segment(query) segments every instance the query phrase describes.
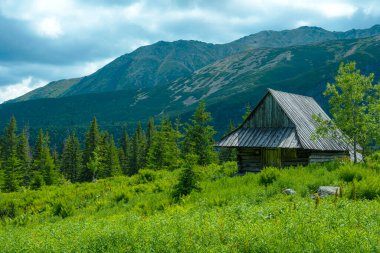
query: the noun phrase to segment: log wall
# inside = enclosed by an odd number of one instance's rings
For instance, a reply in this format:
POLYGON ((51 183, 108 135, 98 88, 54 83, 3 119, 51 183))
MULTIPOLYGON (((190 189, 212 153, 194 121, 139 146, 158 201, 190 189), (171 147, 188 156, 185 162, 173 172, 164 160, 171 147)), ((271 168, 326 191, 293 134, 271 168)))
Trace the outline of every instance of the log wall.
MULTIPOLYGON (((281 164, 278 165, 278 167, 285 167, 302 165, 304 166, 310 163, 322 162, 326 162, 347 157, 349 157, 348 152, 327 152, 310 150, 298 149, 281 149, 281 164)), ((265 160, 269 158, 265 155, 267 150, 263 149, 243 148, 238 148, 238 165, 240 171, 246 171, 257 172, 261 171, 263 167, 270 166, 275 165, 265 160)))

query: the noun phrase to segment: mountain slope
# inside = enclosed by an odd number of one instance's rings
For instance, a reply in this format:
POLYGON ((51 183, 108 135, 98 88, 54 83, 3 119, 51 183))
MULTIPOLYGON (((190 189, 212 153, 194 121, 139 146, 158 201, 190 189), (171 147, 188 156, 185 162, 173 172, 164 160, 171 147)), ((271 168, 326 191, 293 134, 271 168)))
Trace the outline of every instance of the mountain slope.
POLYGON ((374 36, 380 34, 380 25, 375 25, 368 29, 355 29, 344 32, 331 32, 319 27, 313 27, 303 26, 293 30, 273 31, 264 31, 251 35, 242 38, 225 45, 232 48, 245 50, 250 49, 268 47, 273 48, 286 47, 298 45, 302 45, 315 44, 333 40, 352 39, 364 38, 374 36))
POLYGON ((82 78, 74 78, 70 79, 65 79, 48 83, 46 86, 38 88, 27 93, 15 99, 6 102, 18 102, 36 99, 43 98, 55 98, 62 97, 68 89, 77 84, 81 79, 82 78))
POLYGON ((332 40, 361 38, 370 36, 380 34, 380 24, 368 29, 358 30, 352 30, 345 32, 332 32, 316 27, 302 27, 293 30, 275 31, 263 31, 237 40, 230 43, 218 45, 196 41, 158 42, 152 45, 142 47, 129 54, 126 54, 116 59, 93 74, 82 78, 74 82, 72 79, 53 82, 45 86, 13 100, 11 102, 23 101, 32 99, 71 96, 80 94, 91 93, 109 92, 121 90, 127 90, 152 87, 165 85, 177 79, 190 76, 194 71, 232 55, 252 49, 261 48, 279 48, 300 45, 305 45, 319 43, 332 40), (72 85, 65 85, 70 82, 72 85))
POLYGON ((145 122, 151 115, 159 118, 162 112, 166 112, 169 116, 174 117, 181 115, 182 120, 186 121, 191 115, 199 100, 204 99, 213 115, 214 119, 213 123, 221 136, 229 121, 240 122, 246 103, 254 105, 265 92, 268 87, 284 91, 313 96, 322 106, 326 106, 326 102, 321 95, 327 82, 332 82, 341 61, 355 60, 363 73, 375 72, 376 77, 380 77, 380 36, 363 39, 332 41, 314 45, 295 46, 284 48, 267 48, 250 50, 233 55, 215 63, 204 67, 188 77, 179 79, 166 85, 130 90, 63 97, 54 99, 41 99, 15 103, 7 103, 0 106, 0 125, 4 125, 11 115, 15 115, 20 125, 27 124, 34 129, 43 128, 50 128, 52 137, 73 128, 85 128, 93 116, 97 117, 101 126, 110 130, 117 129, 126 124, 133 127, 138 121, 145 122))

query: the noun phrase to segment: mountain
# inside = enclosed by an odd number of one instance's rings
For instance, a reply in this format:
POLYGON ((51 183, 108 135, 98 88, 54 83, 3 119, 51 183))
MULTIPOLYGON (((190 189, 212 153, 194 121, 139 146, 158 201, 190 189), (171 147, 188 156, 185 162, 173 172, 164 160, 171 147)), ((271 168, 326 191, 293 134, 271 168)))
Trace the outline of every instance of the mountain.
POLYGON ((165 85, 179 78, 188 77, 193 74, 193 72, 227 57, 244 51, 261 48, 280 48, 292 46, 314 44, 334 40, 363 38, 375 35, 380 34, 380 25, 376 25, 368 29, 351 30, 346 32, 331 32, 318 27, 301 27, 293 30, 275 31, 265 31, 250 35, 229 43, 218 45, 196 41, 187 41, 181 40, 173 42, 165 42, 161 41, 148 46, 141 47, 131 53, 121 56, 89 76, 78 79, 74 79, 62 80, 50 83, 46 86, 30 92, 25 95, 15 99, 9 102, 16 102, 41 98, 47 98, 80 95, 78 94, 109 92, 123 90, 130 90, 165 85))
POLYGON ((64 96, 66 91, 79 82, 82 78, 74 78, 70 79, 65 79, 51 82, 45 86, 36 89, 21 96, 17 98, 6 102, 18 102, 36 99, 43 98, 56 98, 64 96))
POLYGON ((204 99, 214 118, 214 125, 221 136, 230 120, 239 123, 246 104, 255 105, 260 97, 265 93, 268 87, 279 90, 312 96, 326 108, 326 102, 321 94, 325 87, 327 82, 332 82, 340 63, 355 60, 363 73, 374 72, 376 76, 380 77, 380 35, 363 39, 328 41, 323 43, 279 48, 265 48, 248 50, 230 56, 197 70, 192 74, 169 83, 151 87, 118 91, 75 95, 2 104, 0 108, 0 119, 8 120, 11 115, 15 115, 20 125, 30 125, 33 131, 39 128, 48 128, 52 139, 62 138, 62 133, 70 129, 77 129, 83 132, 93 116, 97 117, 100 125, 112 132, 117 132, 126 124, 133 127, 139 121, 145 122, 151 116, 158 118, 164 112, 173 117, 181 116, 182 121, 186 121, 191 115, 199 100, 204 99))
POLYGON ((173 42, 165 42, 161 41, 149 46, 144 46, 139 48, 131 53, 119 57, 94 73, 78 80, 74 83, 70 80, 63 80, 56 82, 52 82, 45 86, 13 100, 10 102, 16 102, 39 98, 50 98, 51 90, 55 90, 57 97, 68 96, 90 93, 108 92, 112 91, 127 90, 151 87, 162 85, 175 80, 180 77, 188 76, 198 69, 225 57, 226 53, 219 47, 212 44, 196 41, 187 41, 181 40, 173 42), (63 85, 64 82, 70 82, 74 85, 63 85))
POLYGON ((368 29, 354 29, 344 32, 331 32, 319 27, 311 27, 305 26, 297 28, 298 29, 279 31, 264 31, 251 35, 242 38, 225 45, 231 47, 231 48, 244 50, 256 48, 270 47, 271 48, 287 47, 291 46, 300 45, 314 44, 332 40, 351 39, 356 39, 374 36, 380 34, 380 25, 375 25, 368 29))

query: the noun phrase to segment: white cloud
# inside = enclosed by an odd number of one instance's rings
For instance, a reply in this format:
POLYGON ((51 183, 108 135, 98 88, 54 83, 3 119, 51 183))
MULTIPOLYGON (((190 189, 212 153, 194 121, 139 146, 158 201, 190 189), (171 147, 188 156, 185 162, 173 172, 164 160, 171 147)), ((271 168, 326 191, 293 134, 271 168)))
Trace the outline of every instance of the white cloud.
POLYGON ((48 17, 43 19, 39 22, 38 23, 37 27, 38 33, 42 36, 55 39, 61 37, 63 34, 64 33, 59 22, 56 18, 52 17, 48 17))
POLYGON ((309 26, 312 24, 308 21, 302 20, 298 21, 295 23, 294 29, 295 28, 297 28, 303 26, 309 26))
POLYGON ((327 29, 340 31, 355 28, 367 28, 379 21, 380 11, 378 0, 212 0, 205 1, 193 0, 184 1, 168 0, 135 0, 112 2, 114 1, 56 0, 0 0, 0 15, 10 19, 15 19, 25 24, 26 29, 31 38, 38 38, 37 43, 21 52, 16 42, 9 45, 9 52, 20 52, 19 62, 8 62, 2 58, 6 68, 0 66, 0 84, 7 88, 0 88, 0 100, 8 99, 17 93, 16 87, 21 93, 30 89, 36 81, 24 77, 24 81, 14 85, 5 85, 16 81, 21 77, 32 76, 37 79, 54 80, 89 75, 116 57, 142 46, 161 40, 171 41, 181 39, 193 39, 215 43, 226 43, 243 36, 268 29, 275 30, 289 29, 307 25, 320 26, 327 29), (26 56, 29 52, 36 52, 28 58, 26 56))
POLYGON ((29 76, 29 77, 22 79, 20 83, 12 84, 10 84, 6 86, 1 86, 0 89, 0 103, 20 96, 32 90, 45 85, 47 84, 47 81, 43 80, 34 80, 33 77, 29 76))

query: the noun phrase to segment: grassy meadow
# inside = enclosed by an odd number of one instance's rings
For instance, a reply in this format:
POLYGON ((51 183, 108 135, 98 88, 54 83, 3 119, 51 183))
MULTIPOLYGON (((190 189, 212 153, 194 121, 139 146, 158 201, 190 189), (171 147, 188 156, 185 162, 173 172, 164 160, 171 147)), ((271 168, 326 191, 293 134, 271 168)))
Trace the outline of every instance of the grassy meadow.
POLYGON ((250 173, 236 177, 237 165, 231 162, 220 165, 211 165, 204 167, 194 167, 198 174, 200 191, 196 191, 176 202, 172 198, 173 187, 177 183, 180 172, 143 170, 131 177, 122 176, 105 179, 92 183, 73 184, 65 182, 57 186, 44 186, 41 190, 35 191, 26 189, 13 193, 0 193, 0 252, 7 252, 380 252, 380 170, 374 166, 345 163, 333 163, 303 167, 279 169, 269 168, 258 174, 250 173), (314 199, 309 196, 321 185, 341 186, 341 195, 314 199), (293 188, 297 195, 286 195, 281 192, 286 188, 293 188))

